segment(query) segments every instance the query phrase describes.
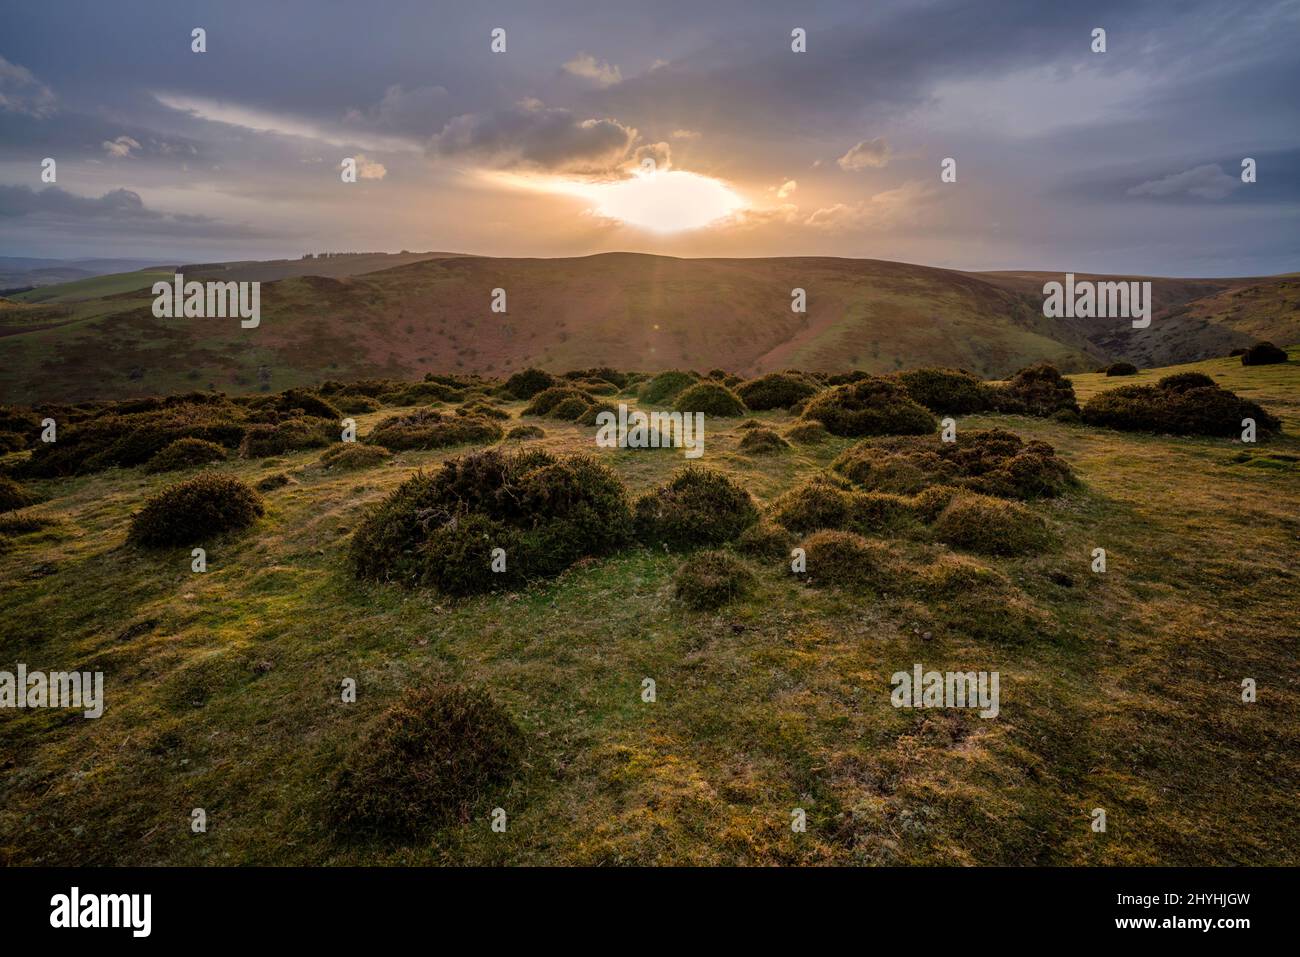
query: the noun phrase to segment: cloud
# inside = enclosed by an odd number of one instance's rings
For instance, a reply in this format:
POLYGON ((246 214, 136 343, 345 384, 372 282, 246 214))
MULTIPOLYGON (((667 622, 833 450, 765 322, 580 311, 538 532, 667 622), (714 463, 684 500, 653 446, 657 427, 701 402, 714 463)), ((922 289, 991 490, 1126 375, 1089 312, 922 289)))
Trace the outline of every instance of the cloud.
POLYGON ((145 233, 207 237, 250 237, 264 234, 245 226, 235 226, 204 215, 165 212, 148 208, 138 193, 122 188, 109 191, 98 197, 81 196, 52 185, 38 192, 27 186, 0 185, 0 219, 28 219, 55 224, 101 224, 145 233))
POLYGON ((787 180, 775 189, 778 198, 784 199, 794 193, 798 186, 796 180, 787 180))
POLYGON ((355 157, 358 178, 365 180, 381 180, 385 178, 387 171, 383 164, 370 159, 363 154, 358 153, 355 157))
POLYGON ((646 144, 636 148, 628 162, 624 165, 628 168, 641 169, 646 160, 653 161, 655 171, 661 172, 672 168, 671 149, 669 144, 664 141, 652 144, 646 144))
POLYGON ((868 141, 860 141, 836 161, 841 169, 850 172, 856 172, 866 168, 882 168, 888 165, 892 150, 885 138, 881 136, 868 141))
POLYGON ((1163 197, 1185 193, 1205 199, 1216 200, 1225 198, 1242 185, 1240 179, 1224 172, 1218 164, 1205 164, 1185 171, 1142 183, 1127 190, 1127 195, 1163 197))
POLYGON ((141 148, 140 143, 129 136, 121 135, 110 141, 104 141, 101 145, 104 150, 110 157, 119 158, 130 157, 133 149, 137 150, 141 148))
POLYGON ((637 136, 637 131, 609 118, 580 118, 569 110, 546 107, 536 100, 528 100, 508 109, 489 114, 465 114, 450 121, 434 139, 433 148, 440 155, 450 157, 469 157, 500 168, 529 168, 553 171, 597 172, 610 170, 621 162, 637 136))
POLYGON ((57 98, 49 88, 37 80, 29 70, 0 56, 0 112, 17 113, 37 118, 44 118, 56 112, 57 98))
POLYGON ((915 219, 921 208, 931 203, 938 196, 938 188, 935 184, 910 181, 896 188, 878 193, 866 200, 851 204, 838 203, 818 209, 805 219, 804 225, 819 230, 834 232, 843 232, 891 227, 915 219))
POLYGON ((692 140, 700 138, 701 133, 690 129, 680 128, 674 130, 671 134, 671 138, 692 140))
POLYGON ((619 67, 604 61, 597 61, 593 56, 580 52, 576 57, 562 65, 563 70, 571 75, 591 81, 601 87, 607 87, 615 85, 622 81, 622 76, 619 67))
POLYGON ((378 103, 364 110, 350 109, 344 114, 344 125, 362 130, 411 135, 426 138, 440 128, 455 113, 451 108, 451 96, 443 86, 422 86, 407 90, 399 83, 388 87, 378 103))

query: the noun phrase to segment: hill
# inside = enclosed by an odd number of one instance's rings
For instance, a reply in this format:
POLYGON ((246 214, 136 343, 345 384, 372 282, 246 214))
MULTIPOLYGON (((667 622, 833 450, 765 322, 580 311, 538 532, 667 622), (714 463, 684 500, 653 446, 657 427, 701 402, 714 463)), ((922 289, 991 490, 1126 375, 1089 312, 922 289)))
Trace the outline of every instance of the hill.
POLYGON ((248 331, 227 320, 155 320, 150 311, 153 271, 92 279, 22 293, 0 317, 6 363, 0 369, 0 401, 78 400, 167 393, 200 386, 235 392, 285 388, 328 376, 417 377, 432 370, 500 374, 535 364, 554 371, 602 365, 658 369, 722 367, 745 375, 791 367, 819 370, 854 368, 880 373, 920 365, 955 366, 996 377, 1045 359, 1069 371, 1092 369, 1118 358, 1149 365, 1208 358, 1265 337, 1284 343, 1300 341, 1300 290, 1294 277, 1218 280, 1155 280, 1156 315, 1150 330, 1132 330, 1127 320, 1048 320, 1041 315, 1043 273, 971 273, 891 262, 832 258, 688 259, 622 253, 563 259, 511 259, 424 253, 405 263, 359 257, 186 266, 186 277, 263 280, 261 326, 248 331), (790 294, 798 287, 807 293, 807 312, 793 313, 790 294), (493 289, 507 291, 507 313, 491 312, 493 289))

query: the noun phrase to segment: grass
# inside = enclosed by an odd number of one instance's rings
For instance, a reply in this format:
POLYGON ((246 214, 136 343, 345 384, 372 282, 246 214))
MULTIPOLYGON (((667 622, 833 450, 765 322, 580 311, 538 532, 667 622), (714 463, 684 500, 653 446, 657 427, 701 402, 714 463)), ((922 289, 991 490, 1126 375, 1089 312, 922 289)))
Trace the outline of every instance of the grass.
MULTIPOLYGON (((1294 436, 1249 450, 1231 441, 1115 433, 1029 417, 962 416, 958 428, 1000 427, 1053 444, 1082 481, 1080 489, 1035 505, 1058 544, 1041 556, 969 558, 1003 576, 1014 598, 961 610, 923 587, 869 592, 805 587, 782 560, 752 559, 754 590, 717 612, 690 612, 671 599, 680 556, 642 548, 574 567, 556 580, 512 593, 465 600, 354 581, 345 570, 346 545, 361 512, 408 476, 465 449, 402 453, 362 473, 322 469, 318 449, 212 467, 250 483, 286 471, 297 483, 266 493, 266 514, 254 529, 210 542, 206 574, 191 573, 188 548, 145 552, 124 546, 132 511, 176 478, 132 469, 30 484, 49 500, 27 511, 60 519, 37 533, 15 535, 0 559, 0 668, 104 670, 108 706, 97 721, 58 711, 0 710, 0 864, 1300 864, 1300 694, 1294 671, 1298 473, 1294 436), (448 823, 416 843, 341 840, 328 823, 328 781, 355 743, 407 686, 447 681, 482 687, 517 720, 531 748, 524 772, 493 800, 508 812, 508 831, 493 833, 486 816, 448 823), (934 670, 999 670, 1002 714, 989 722, 963 711, 893 709, 889 677, 917 662, 934 670), (1018 603, 1033 607, 1036 639, 1009 645, 979 639, 1018 603), (190 834, 190 811, 207 810, 208 833, 190 834), (1240 702, 1241 678, 1257 680, 1259 702, 1240 702), (1108 833, 1090 831, 1092 808, 1107 809, 1108 833), (1107 573, 1089 571, 1094 547, 1107 548, 1107 573), (793 808, 807 810, 807 834, 789 829, 793 808), (342 679, 357 681, 357 703, 340 702, 342 679), (645 677, 657 684, 653 704, 640 698, 645 677)), ((727 471, 764 503, 828 466, 853 440, 836 438, 759 458, 739 451, 743 430, 710 422, 702 464, 727 471)), ((633 497, 663 482, 686 461, 678 450, 594 450, 592 428, 548 420, 542 446, 554 452, 594 451, 619 472, 633 497)), ((1281 415, 1295 436, 1300 365, 1245 368, 1215 359, 1194 365, 1281 415)), ((936 542, 889 540, 890 555, 919 569, 950 553, 936 542)), ((1097 389, 1156 377, 1073 376, 1081 401, 1097 389)), ((779 410, 753 416, 781 432, 795 420, 779 410)), ((363 436, 388 411, 356 416, 363 436)))

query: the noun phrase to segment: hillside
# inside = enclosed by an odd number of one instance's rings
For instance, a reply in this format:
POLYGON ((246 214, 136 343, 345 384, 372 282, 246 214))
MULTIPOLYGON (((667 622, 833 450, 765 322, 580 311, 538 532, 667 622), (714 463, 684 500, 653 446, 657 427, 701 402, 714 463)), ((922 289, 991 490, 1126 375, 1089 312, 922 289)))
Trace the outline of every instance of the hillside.
MULTIPOLYGON (((147 499, 191 474, 123 468, 27 483, 41 503, 0 517, 0 658, 38 668, 102 669, 108 705, 96 721, 45 709, 0 712, 0 865, 509 864, 1294 865, 1300 862, 1300 694, 1295 681, 1296 543, 1300 534, 1300 350, 1287 363, 1253 368, 1225 358, 1131 377, 1075 376, 1078 397, 1194 370, 1280 414, 1288 432, 1250 449, 1231 439, 1112 432, 1069 420, 983 413, 959 416, 959 438, 993 427, 1048 444, 1078 479, 1053 497, 1010 503, 1048 533, 1024 553, 948 543, 937 528, 896 518, 869 531, 870 576, 846 583, 791 575, 788 543, 766 551, 725 545, 753 580, 735 599, 713 610, 691 610, 673 584, 694 553, 640 542, 602 557, 584 558, 556 577, 469 598, 357 579, 348 558, 368 511, 414 474, 475 450, 480 443, 378 456, 356 472, 329 467, 321 448, 223 460, 212 470, 262 487, 266 511, 251 528, 207 541, 207 572, 192 573, 189 547, 142 548, 127 538, 147 499), (358 761, 379 800, 402 782, 370 759, 371 735, 407 691, 451 683, 483 690, 518 725, 526 758, 509 779, 475 791, 447 817, 428 816, 414 836, 374 835, 338 823, 340 769, 358 761), (908 710, 891 706, 891 675, 914 668, 1000 672, 1001 714, 987 721, 963 709, 908 710), (205 809, 207 833, 190 833, 191 809, 205 809), (1242 678, 1258 682, 1258 702, 1242 703, 1242 678), (1097 546, 1110 556, 1104 575, 1089 569, 1097 546), (494 806, 509 814, 504 834, 489 827, 494 806), (807 812, 807 833, 791 832, 793 808, 807 812), (342 680, 357 682, 356 703, 340 702, 342 680), (1107 811, 1107 832, 1092 831, 1094 808, 1107 811), (653 703, 641 698, 647 676, 657 684, 653 703)), ((765 512, 856 443, 826 434, 765 455, 745 451, 746 421, 709 417, 704 464, 750 492, 765 512)), ((500 447, 593 454, 637 497, 667 480, 685 461, 678 450, 594 449, 591 426, 537 416, 488 382, 457 399, 506 412, 505 427, 534 426, 545 434, 500 447)), ((751 417, 787 435, 794 417, 776 409, 751 417)), ((356 415, 363 439, 395 411, 388 408, 356 415)), ((860 501, 905 508, 910 499, 876 493, 860 501)), ((615 401, 639 403, 635 386, 615 401)))
POLYGON ((883 261, 828 258, 690 259, 614 253, 569 259, 502 259, 427 253, 406 264, 361 274, 368 257, 190 266, 187 278, 262 279, 262 322, 255 331, 224 320, 158 320, 151 315, 148 288, 157 270, 98 278, 23 293, 0 316, 0 401, 66 401, 166 393, 204 387, 233 392, 279 389, 329 376, 417 377, 431 370, 500 374, 534 364, 555 371, 607 364, 645 369, 722 367, 745 375, 790 367, 884 372, 920 365, 949 365, 996 377, 1045 359, 1068 371, 1087 370, 1121 357, 1146 365, 1204 359, 1265 337, 1284 343, 1300 341, 1300 286, 1296 279, 1155 280, 1156 316, 1149 330, 1132 330, 1126 320, 1047 320, 1041 315, 1042 274, 1006 273, 976 274, 883 261), (492 289, 506 289, 509 310, 503 315, 490 311, 492 289), (791 289, 807 290, 807 314, 791 311, 791 289))

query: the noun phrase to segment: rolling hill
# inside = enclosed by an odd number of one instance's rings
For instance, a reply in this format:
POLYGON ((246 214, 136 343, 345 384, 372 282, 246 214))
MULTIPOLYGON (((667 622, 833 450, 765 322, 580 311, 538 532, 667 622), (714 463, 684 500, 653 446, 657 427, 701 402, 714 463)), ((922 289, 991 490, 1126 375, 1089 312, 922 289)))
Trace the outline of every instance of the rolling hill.
POLYGON ((206 387, 232 392, 278 389, 319 380, 377 375, 416 379, 426 371, 505 373, 533 364, 556 371, 604 364, 645 369, 722 367, 746 375, 790 367, 818 370, 856 368, 878 373, 925 365, 961 366, 984 376, 1000 376, 1037 361, 1051 361, 1067 371, 1087 370, 1120 358, 1144 365, 1197 361, 1265 337, 1284 344, 1300 341, 1300 278, 1293 276, 1234 279, 1152 279, 1156 314, 1150 328, 1134 331, 1127 320, 1048 320, 1041 313, 1043 273, 972 273, 885 261, 832 258, 690 259, 623 253, 560 259, 497 258, 426 253, 184 266, 187 279, 262 280, 262 322, 256 330, 222 319, 155 319, 150 308, 155 269, 46 287, 0 303, 0 402, 73 401, 164 393, 206 387), (798 287, 807 292, 807 313, 791 311, 791 293, 798 287), (492 290, 506 289, 507 312, 491 312, 492 290))

